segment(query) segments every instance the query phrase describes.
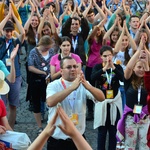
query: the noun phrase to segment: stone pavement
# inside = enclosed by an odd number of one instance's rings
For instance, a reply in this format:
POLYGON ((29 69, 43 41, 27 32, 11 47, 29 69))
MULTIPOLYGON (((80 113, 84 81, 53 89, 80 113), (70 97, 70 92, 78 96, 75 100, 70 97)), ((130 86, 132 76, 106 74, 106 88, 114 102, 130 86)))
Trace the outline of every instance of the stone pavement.
MULTIPOLYGON (((24 57, 25 52, 23 50, 23 55, 21 55, 21 66, 22 72, 23 82, 21 90, 20 97, 21 102, 20 103, 20 107, 18 107, 17 112, 17 120, 16 118, 17 124, 15 126, 14 130, 16 131, 23 132, 27 133, 27 134, 32 142, 37 136, 37 132, 38 128, 34 118, 33 113, 28 110, 29 102, 27 102, 25 101, 27 85, 26 82, 26 77, 25 64, 24 57)), ((97 130, 94 130, 93 127, 93 121, 87 121, 87 123, 85 135, 87 139, 87 140, 91 146, 92 146, 93 150, 96 150, 97 144, 97 130)), ((43 124, 43 127, 47 126, 46 125, 46 120, 43 124)), ((44 146, 43 150, 46 150, 46 144, 45 147, 44 146)))

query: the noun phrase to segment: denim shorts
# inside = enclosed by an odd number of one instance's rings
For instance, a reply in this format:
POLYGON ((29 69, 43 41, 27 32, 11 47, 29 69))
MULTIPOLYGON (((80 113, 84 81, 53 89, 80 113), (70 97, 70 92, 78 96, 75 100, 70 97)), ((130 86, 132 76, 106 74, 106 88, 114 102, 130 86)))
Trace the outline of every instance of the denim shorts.
POLYGON ((8 82, 10 81, 6 81, 8 84, 10 88, 10 90, 8 94, 6 95, 1 95, 1 97, 5 104, 6 107, 8 101, 9 103, 9 105, 16 106, 16 107, 19 106, 20 102, 19 97, 21 89, 22 77, 20 76, 18 77, 16 77, 16 81, 13 83, 8 82))

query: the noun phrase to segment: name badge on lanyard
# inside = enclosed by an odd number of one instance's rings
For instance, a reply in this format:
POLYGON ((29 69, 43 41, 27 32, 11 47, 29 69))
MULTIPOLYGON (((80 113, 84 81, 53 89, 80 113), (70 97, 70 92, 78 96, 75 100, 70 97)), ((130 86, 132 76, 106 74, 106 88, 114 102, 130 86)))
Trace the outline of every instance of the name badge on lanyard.
POLYGON ((75 39, 72 37, 72 45, 75 53, 76 47, 77 49, 78 40, 78 36, 76 36, 75 39))
MULTIPOLYGON (((70 112, 72 113, 69 115, 70 120, 75 124, 73 125, 78 125, 79 121, 78 120, 78 114, 70 112)), ((73 110, 75 98, 76 98, 76 91, 75 91, 71 94, 73 94, 70 99, 68 97, 68 99, 70 106, 72 109, 73 110)), ((66 86, 64 81, 61 77, 61 82, 64 88, 65 90, 66 88, 66 86)))
POLYGON ((6 41, 6 47, 8 58, 4 61, 6 61, 6 66, 11 66, 10 51, 9 48, 11 43, 10 42, 9 40, 7 43, 6 41))
POLYGON ((112 68, 111 68, 109 76, 106 70, 106 76, 108 84, 108 88, 110 89, 106 90, 106 98, 109 99, 113 99, 114 97, 114 92, 111 88, 112 74, 112 68))
POLYGON ((138 89, 138 104, 135 104, 134 106, 133 113, 137 114, 141 114, 142 110, 142 105, 140 105, 141 91, 141 85, 138 89))

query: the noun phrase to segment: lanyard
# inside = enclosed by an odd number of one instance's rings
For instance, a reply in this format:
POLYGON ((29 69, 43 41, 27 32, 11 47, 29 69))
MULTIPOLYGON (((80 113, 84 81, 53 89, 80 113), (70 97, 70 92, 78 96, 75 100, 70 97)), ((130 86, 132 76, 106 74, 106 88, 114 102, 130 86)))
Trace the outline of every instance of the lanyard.
POLYGON ((76 36, 75 41, 72 35, 72 45, 74 49, 75 52, 78 42, 78 36, 76 36))
POLYGON ((141 92, 141 85, 138 89, 138 106, 140 104, 141 92))
MULTIPOLYGON (((73 91, 71 95, 70 93, 68 96, 69 103, 72 109, 73 109, 75 100, 76 98, 76 91, 73 91)), ((66 89, 66 85, 63 79, 61 77, 61 83, 64 88, 65 89, 66 89)))
POLYGON ((9 49, 11 42, 9 39, 7 42, 6 40, 6 46, 8 58, 10 55, 10 50, 9 49))
POLYGON ((112 68, 111 67, 110 72, 109 76, 106 70, 106 75, 107 81, 110 87, 111 83, 112 77, 112 68))

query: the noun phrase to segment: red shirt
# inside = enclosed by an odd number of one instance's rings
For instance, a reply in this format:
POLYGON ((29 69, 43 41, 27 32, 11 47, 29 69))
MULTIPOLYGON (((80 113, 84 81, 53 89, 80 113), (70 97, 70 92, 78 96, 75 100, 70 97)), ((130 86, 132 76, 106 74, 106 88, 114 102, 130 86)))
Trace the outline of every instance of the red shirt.
POLYGON ((6 110, 4 102, 3 103, 2 99, 0 99, 0 125, 2 125, 1 120, 1 118, 6 116, 6 110))

